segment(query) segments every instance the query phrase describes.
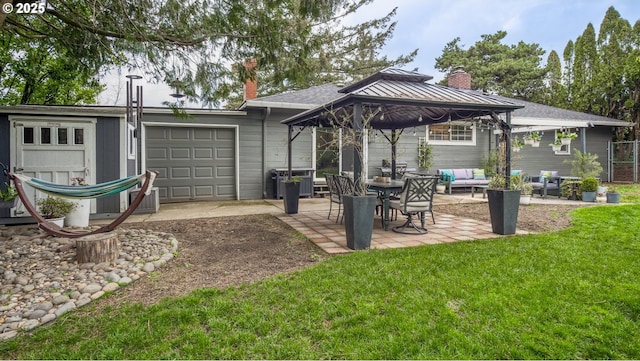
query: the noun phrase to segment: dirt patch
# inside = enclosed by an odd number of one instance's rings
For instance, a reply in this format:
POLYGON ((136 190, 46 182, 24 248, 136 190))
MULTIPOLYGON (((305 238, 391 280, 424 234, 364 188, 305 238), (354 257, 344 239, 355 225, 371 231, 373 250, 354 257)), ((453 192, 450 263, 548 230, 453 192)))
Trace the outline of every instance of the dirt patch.
MULTIPOLYGON (((224 288, 253 282, 282 273, 300 269, 313 265, 329 256, 286 224, 271 215, 255 215, 251 216, 214 218, 124 224, 125 228, 139 228, 172 233, 179 241, 177 256, 155 272, 119 290, 113 295, 97 302, 98 308, 123 302, 151 304, 165 297, 181 296, 199 288, 224 288)), ((569 214, 576 206, 536 204, 520 208, 518 227, 529 231, 542 232, 565 228, 570 225, 569 214)), ((439 205, 435 207, 436 221, 438 213, 453 214, 490 222, 487 203, 463 204, 439 205)))

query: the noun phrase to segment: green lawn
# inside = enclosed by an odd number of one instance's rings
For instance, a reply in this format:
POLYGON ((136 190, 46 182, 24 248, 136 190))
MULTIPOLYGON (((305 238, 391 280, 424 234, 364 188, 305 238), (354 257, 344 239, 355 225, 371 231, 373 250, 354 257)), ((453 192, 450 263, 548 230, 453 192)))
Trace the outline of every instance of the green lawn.
POLYGON ((640 205, 586 207, 574 211, 574 227, 560 232, 391 250, 371 250, 334 257, 312 268, 247 286, 222 290, 200 290, 184 298, 169 299, 150 307, 125 304, 92 318, 78 316, 82 311, 68 313, 52 324, 0 344, 0 357, 14 359, 343 359, 640 359, 640 205))

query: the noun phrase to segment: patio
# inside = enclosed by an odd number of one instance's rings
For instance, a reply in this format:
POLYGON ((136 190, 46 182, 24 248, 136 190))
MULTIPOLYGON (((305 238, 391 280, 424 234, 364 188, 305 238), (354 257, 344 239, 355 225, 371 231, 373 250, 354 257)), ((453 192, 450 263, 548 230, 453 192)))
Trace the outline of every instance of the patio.
MULTIPOLYGON (((401 248, 463 241, 487 239, 501 237, 491 231, 491 224, 473 219, 440 213, 435 211, 436 225, 427 220, 426 225, 429 233, 421 235, 408 235, 384 230, 380 220, 380 216, 376 214, 371 244, 371 248, 376 249, 401 248)), ((329 212, 329 200, 325 198, 312 198, 310 199, 300 199, 299 213, 290 215, 279 212, 276 216, 305 236, 326 252, 330 254, 348 253, 353 251, 347 248, 344 224, 336 223, 336 212, 332 213, 331 219, 327 219, 329 212)), ((434 200, 435 205, 445 203, 486 202, 486 200, 479 197, 472 198, 470 193, 460 193, 456 195, 443 195, 437 194, 434 200)), ((390 225, 400 225, 406 220, 400 213, 397 220, 391 221, 390 225)), ((274 205, 282 208, 282 201, 274 201, 274 205)), ((526 231, 518 230, 516 234, 528 234, 526 231)))

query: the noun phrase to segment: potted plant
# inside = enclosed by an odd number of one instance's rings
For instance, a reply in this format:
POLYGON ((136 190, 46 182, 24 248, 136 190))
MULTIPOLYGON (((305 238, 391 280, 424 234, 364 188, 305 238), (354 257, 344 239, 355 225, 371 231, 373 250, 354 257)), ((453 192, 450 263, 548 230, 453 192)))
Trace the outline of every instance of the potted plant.
POLYGON ((570 145, 571 141, 577 138, 577 133, 566 131, 558 134, 558 137, 561 141, 562 145, 570 145))
POLYGON ((607 191, 606 194, 607 203, 619 203, 620 201, 620 194, 614 187, 610 186, 609 186, 607 191))
POLYGON ((9 183, 5 183, 5 189, 0 189, 0 209, 6 209, 14 207, 18 196, 17 190, 9 183))
POLYGON ((562 145, 563 145, 560 138, 557 138, 553 143, 549 144, 552 148, 552 151, 556 152, 561 151, 562 145))
POLYGON ((504 235, 514 234, 516 229, 521 190, 505 189, 505 179, 503 175, 499 174, 495 174, 490 180, 488 186, 487 193, 492 229, 493 233, 504 235))
POLYGON ((598 182, 596 178, 586 178, 582 180, 580 188, 582 195, 582 200, 585 202, 595 202, 596 197, 596 193, 598 185, 598 182))
POLYGON ((521 192, 519 204, 524 205, 529 205, 531 201, 531 197, 533 192, 533 185, 525 180, 525 178, 521 175, 513 175, 511 177, 510 188, 513 190, 517 190, 521 192))
POLYGON ((284 185, 284 192, 283 196, 285 213, 288 214, 297 214, 298 212, 300 189, 300 184, 303 178, 299 176, 294 176, 289 179, 283 181, 284 185))
POLYGON ((42 198, 38 199, 36 203, 38 207, 39 211, 43 218, 47 219, 61 227, 63 226, 64 222, 64 218, 75 206, 74 204, 68 201, 61 198, 47 196, 46 198, 42 198))
MULTIPOLYGON (((70 199, 69 201, 74 204, 74 208, 66 216, 64 222, 64 226, 87 227, 89 224, 91 201, 90 199, 70 199)), ((71 180, 71 186, 86 186, 87 184, 85 178, 81 177, 72 177, 71 180)))
POLYGON ((420 141, 418 149, 418 166, 426 171, 428 171, 431 166, 433 162, 433 146, 429 144, 425 141, 420 141))
POLYGON ((436 186, 436 192, 439 194, 444 194, 446 191, 446 186, 442 178, 440 178, 437 183, 436 186))
POLYGON ((533 147, 539 147, 542 136, 538 131, 534 131, 529 133, 522 137, 525 139, 525 143, 530 145, 533 147))
POLYGON ((514 152, 519 152, 525 144, 524 141, 520 140, 516 135, 512 141, 511 145, 513 153, 514 152))

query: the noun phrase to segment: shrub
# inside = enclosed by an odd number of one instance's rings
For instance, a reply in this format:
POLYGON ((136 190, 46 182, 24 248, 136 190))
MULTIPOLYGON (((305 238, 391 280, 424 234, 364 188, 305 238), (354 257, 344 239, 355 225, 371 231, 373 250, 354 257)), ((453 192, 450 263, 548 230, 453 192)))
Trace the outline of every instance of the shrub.
POLYGON ((72 211, 75 206, 75 204, 60 198, 50 197, 38 199, 37 204, 39 211, 43 217, 48 219, 64 217, 70 212, 72 211))
POLYGON ((597 179, 593 178, 586 178, 582 180, 580 187, 580 188, 582 192, 595 192, 597 191, 598 183, 597 179))

